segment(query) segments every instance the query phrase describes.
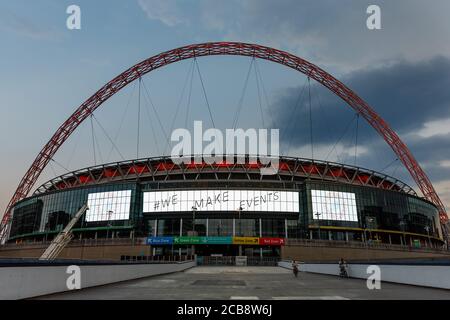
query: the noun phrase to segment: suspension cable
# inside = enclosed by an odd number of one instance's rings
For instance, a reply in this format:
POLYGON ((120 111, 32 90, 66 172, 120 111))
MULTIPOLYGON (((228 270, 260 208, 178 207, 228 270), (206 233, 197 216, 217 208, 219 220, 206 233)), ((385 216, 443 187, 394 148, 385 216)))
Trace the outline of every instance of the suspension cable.
POLYGON ((65 167, 60 163, 54 159, 52 158, 50 158, 50 161, 54 162, 56 164, 66 171, 68 173, 72 172, 71 171, 65 167))
POLYGON ((357 115, 355 112, 354 118, 353 116, 351 120, 350 120, 345 128, 345 129, 343 133, 336 142, 333 147, 326 156, 324 161, 327 161, 332 152, 333 152, 338 144, 342 139, 345 135, 353 122, 355 119, 357 115))
POLYGON ((96 143, 97 151, 98 155, 101 163, 104 163, 101 151, 101 149, 100 145, 99 140, 94 130, 95 145, 96 143))
POLYGON ((357 155, 358 141, 358 137, 359 121, 359 117, 360 117, 359 113, 357 113, 356 126, 355 143, 355 147, 354 164, 356 167, 357 163, 357 155))
POLYGON ((122 159, 123 160, 125 160, 124 156, 122 154, 116 145, 107 132, 96 117, 92 113, 92 118, 94 119, 101 129, 112 145, 116 151, 122 159))
MULTIPOLYGON (((192 61, 187 72, 182 91, 179 99, 177 105, 176 111, 171 124, 169 133, 171 133, 173 130, 181 105, 186 89, 191 72, 192 70, 193 72, 193 64, 194 62, 192 61)), ((164 150, 164 154, 166 153, 168 146, 169 148, 169 143, 167 143, 165 148, 164 150)))
POLYGON ((204 84, 200 70, 199 65, 195 56, 194 59, 196 66, 203 91, 204 96, 208 110, 209 114, 213 127, 214 128, 216 127, 214 121, 211 110, 210 106, 206 92, 204 84))
POLYGON ((316 97, 318 107, 318 111, 321 116, 321 120, 323 120, 325 128, 325 131, 327 132, 329 140, 333 140, 334 134, 331 129, 332 127, 331 122, 328 116, 327 110, 323 107, 320 96, 319 87, 313 85, 311 88, 311 92, 312 98, 316 97))
POLYGON ((94 133, 93 118, 93 114, 91 113, 90 117, 91 131, 92 141, 93 153, 94 161, 94 165, 97 165, 96 153, 95 138, 94 133))
POLYGON ((261 117, 262 123, 263 128, 265 128, 265 124, 263 110, 262 105, 261 90, 259 82, 258 75, 256 67, 256 58, 253 66, 254 68, 256 84, 258 95, 258 101, 259 109, 261 117))
POLYGON ((267 91, 265 87, 261 72, 259 68, 258 62, 255 58, 255 69, 257 74, 258 74, 260 81, 262 89, 266 102, 266 106, 268 109, 270 104, 269 101, 267 91))
POLYGON ((152 119, 150 113, 149 109, 147 106, 147 104, 144 104, 144 105, 146 112, 147 117, 149 121, 150 127, 155 144, 157 153, 160 155, 160 150, 158 141, 152 119))
POLYGON ((152 108, 160 127, 163 134, 167 142, 169 142, 169 139, 167 134, 165 130, 156 108, 151 97, 148 89, 146 85, 144 80, 143 79, 142 83, 144 90, 145 95, 144 95, 152 108))
POLYGON ((141 85, 142 79, 140 76, 138 82, 139 80, 138 99, 138 103, 137 122, 137 155, 136 159, 139 159, 139 151, 140 133, 140 118, 141 100, 141 85))
POLYGON ((382 169, 381 168, 380 172, 383 172, 393 164, 400 159, 396 158, 392 161, 382 169))
POLYGON ((70 167, 70 165, 74 157, 78 147, 80 140, 80 135, 79 133, 76 137, 76 139, 74 147, 70 156, 67 163, 66 167, 70 167))
POLYGON ((58 175, 55 170, 52 164, 52 162, 49 162, 49 164, 50 168, 53 173, 53 176, 50 178, 53 179, 55 177, 59 176, 58 175))
MULTIPOLYGON (((192 90, 193 81, 194 71, 194 64, 192 67, 192 71, 190 79, 189 91, 188 96, 186 107, 185 127, 186 129, 188 125, 188 120, 190 113, 190 106, 192 90)), ((192 62, 195 63, 195 61, 192 62)))
MULTIPOLYGON (((124 111, 122 115, 120 124, 114 138, 114 143, 117 143, 117 140, 119 136, 124 123, 124 121, 128 112, 130 108, 131 102, 137 87, 136 82, 132 82, 134 83, 133 88, 127 101, 127 103, 124 111)), ((112 145, 107 157, 106 160, 108 163, 115 145, 112 145)))
POLYGON ((390 175, 393 177, 395 177, 397 171, 400 167, 401 166, 401 162, 397 163, 397 164, 393 170, 392 174, 390 175))
MULTIPOLYGON (((291 115, 290 120, 286 129, 288 133, 293 124, 295 120, 295 117, 297 113, 297 109, 303 99, 303 95, 306 87, 307 79, 305 79, 305 81, 303 85, 301 90, 299 92, 296 102, 290 115, 291 115)), ((288 138, 288 144, 287 153, 289 153, 291 146, 292 140, 294 135, 292 133, 288 138)))
POLYGON ((311 90, 310 77, 308 75, 308 88, 309 106, 309 117, 310 131, 310 135, 311 153, 311 158, 312 160, 314 159, 314 155, 313 136, 313 124, 312 113, 311 94, 311 90))
POLYGON ((252 68, 255 58, 253 57, 251 60, 246 76, 244 84, 238 104, 234 117, 233 122, 233 129, 236 129, 238 122, 241 110, 242 110, 243 104, 248 83, 248 82, 252 68))

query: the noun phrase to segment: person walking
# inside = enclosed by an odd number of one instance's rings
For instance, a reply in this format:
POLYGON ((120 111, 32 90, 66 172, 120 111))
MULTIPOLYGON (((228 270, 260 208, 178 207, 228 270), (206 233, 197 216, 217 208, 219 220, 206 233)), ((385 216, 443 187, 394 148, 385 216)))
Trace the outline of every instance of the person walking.
POLYGON ((294 260, 293 259, 292 266, 293 272, 295 277, 297 278, 298 274, 298 263, 294 260))
POLYGON ((339 262, 339 275, 340 277, 344 277, 348 278, 349 276, 348 277, 347 267, 348 269, 347 263, 342 257, 339 262))

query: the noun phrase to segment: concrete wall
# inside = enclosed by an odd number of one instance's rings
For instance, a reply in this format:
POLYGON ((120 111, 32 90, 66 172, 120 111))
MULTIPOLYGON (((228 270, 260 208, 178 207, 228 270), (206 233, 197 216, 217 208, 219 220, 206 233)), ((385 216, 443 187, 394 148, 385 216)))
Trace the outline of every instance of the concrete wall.
MULTIPOLYGON (((403 265, 394 264, 390 265, 376 264, 380 267, 381 273, 381 289, 382 287, 382 282, 389 282, 438 288, 450 289, 450 266, 436 265, 403 265)), ((301 272, 307 272, 325 274, 338 276, 339 274, 338 262, 332 264, 306 263, 298 265, 301 272)), ((367 268, 371 264, 348 264, 348 273, 350 277, 355 278, 367 279, 371 275, 367 273, 367 268)), ((291 261, 279 261, 279 266, 290 269, 292 270, 291 261)))
MULTIPOLYGON (((58 257, 60 259, 70 259, 93 260, 120 260, 121 255, 137 256, 141 255, 144 256, 148 256, 152 255, 151 247, 147 245, 101 245, 97 246, 93 245, 81 246, 74 246, 68 245, 61 253, 58 257)), ((0 248, 0 258, 39 258, 45 250, 45 246, 28 246, 24 245, 23 247, 18 246, 0 248)))
MULTIPOLYGON (((70 275, 66 273, 68 265, 66 266, 28 266, 0 267, 0 299, 22 299, 66 291, 68 290, 66 283, 70 275)), ((145 277, 181 271, 195 266, 195 262, 191 261, 182 263, 150 264, 84 265, 80 265, 81 277, 81 289, 89 287, 145 277)))
POLYGON ((341 258, 348 260, 365 260, 369 259, 373 260, 392 259, 423 258, 450 258, 450 252, 444 252, 440 253, 432 252, 410 251, 392 250, 373 248, 368 249, 364 248, 339 247, 323 246, 288 245, 290 246, 282 246, 282 251, 281 253, 282 259, 286 260, 309 261, 337 261, 341 258))

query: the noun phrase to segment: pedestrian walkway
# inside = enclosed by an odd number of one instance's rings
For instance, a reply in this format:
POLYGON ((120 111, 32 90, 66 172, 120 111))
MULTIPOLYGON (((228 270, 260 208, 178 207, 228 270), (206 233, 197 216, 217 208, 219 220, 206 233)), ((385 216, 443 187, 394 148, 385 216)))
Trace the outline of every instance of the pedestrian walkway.
POLYGON ((366 285, 366 281, 359 279, 343 279, 333 276, 299 272, 298 279, 293 276, 292 271, 278 267, 265 267, 201 266, 182 272, 152 277, 115 284, 41 297, 41 299, 86 299, 90 300, 103 299, 165 299, 188 300, 220 299, 227 300, 333 300, 360 299, 450 299, 450 291, 446 290, 418 287, 398 284, 382 283, 382 290, 369 290, 366 285))

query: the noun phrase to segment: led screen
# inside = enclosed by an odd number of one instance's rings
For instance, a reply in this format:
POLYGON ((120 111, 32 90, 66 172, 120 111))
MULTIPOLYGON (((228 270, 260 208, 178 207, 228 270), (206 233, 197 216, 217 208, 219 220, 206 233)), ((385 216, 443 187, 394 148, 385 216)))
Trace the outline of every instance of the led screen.
POLYGON ((354 193, 319 190, 311 190, 313 219, 320 220, 350 221, 358 221, 356 202, 355 195, 354 193))
POLYGON ((242 211, 257 211, 280 212, 299 212, 299 197, 298 192, 267 190, 185 190, 180 191, 153 191, 144 193, 143 211, 147 213, 158 212, 169 212, 192 211, 192 207, 196 207, 196 211, 238 211, 240 207, 242 211))
POLYGON ((89 209, 86 212, 86 221, 90 222, 101 221, 124 220, 129 219, 131 196, 131 190, 124 190, 122 191, 101 192, 88 194, 88 205, 89 209))

